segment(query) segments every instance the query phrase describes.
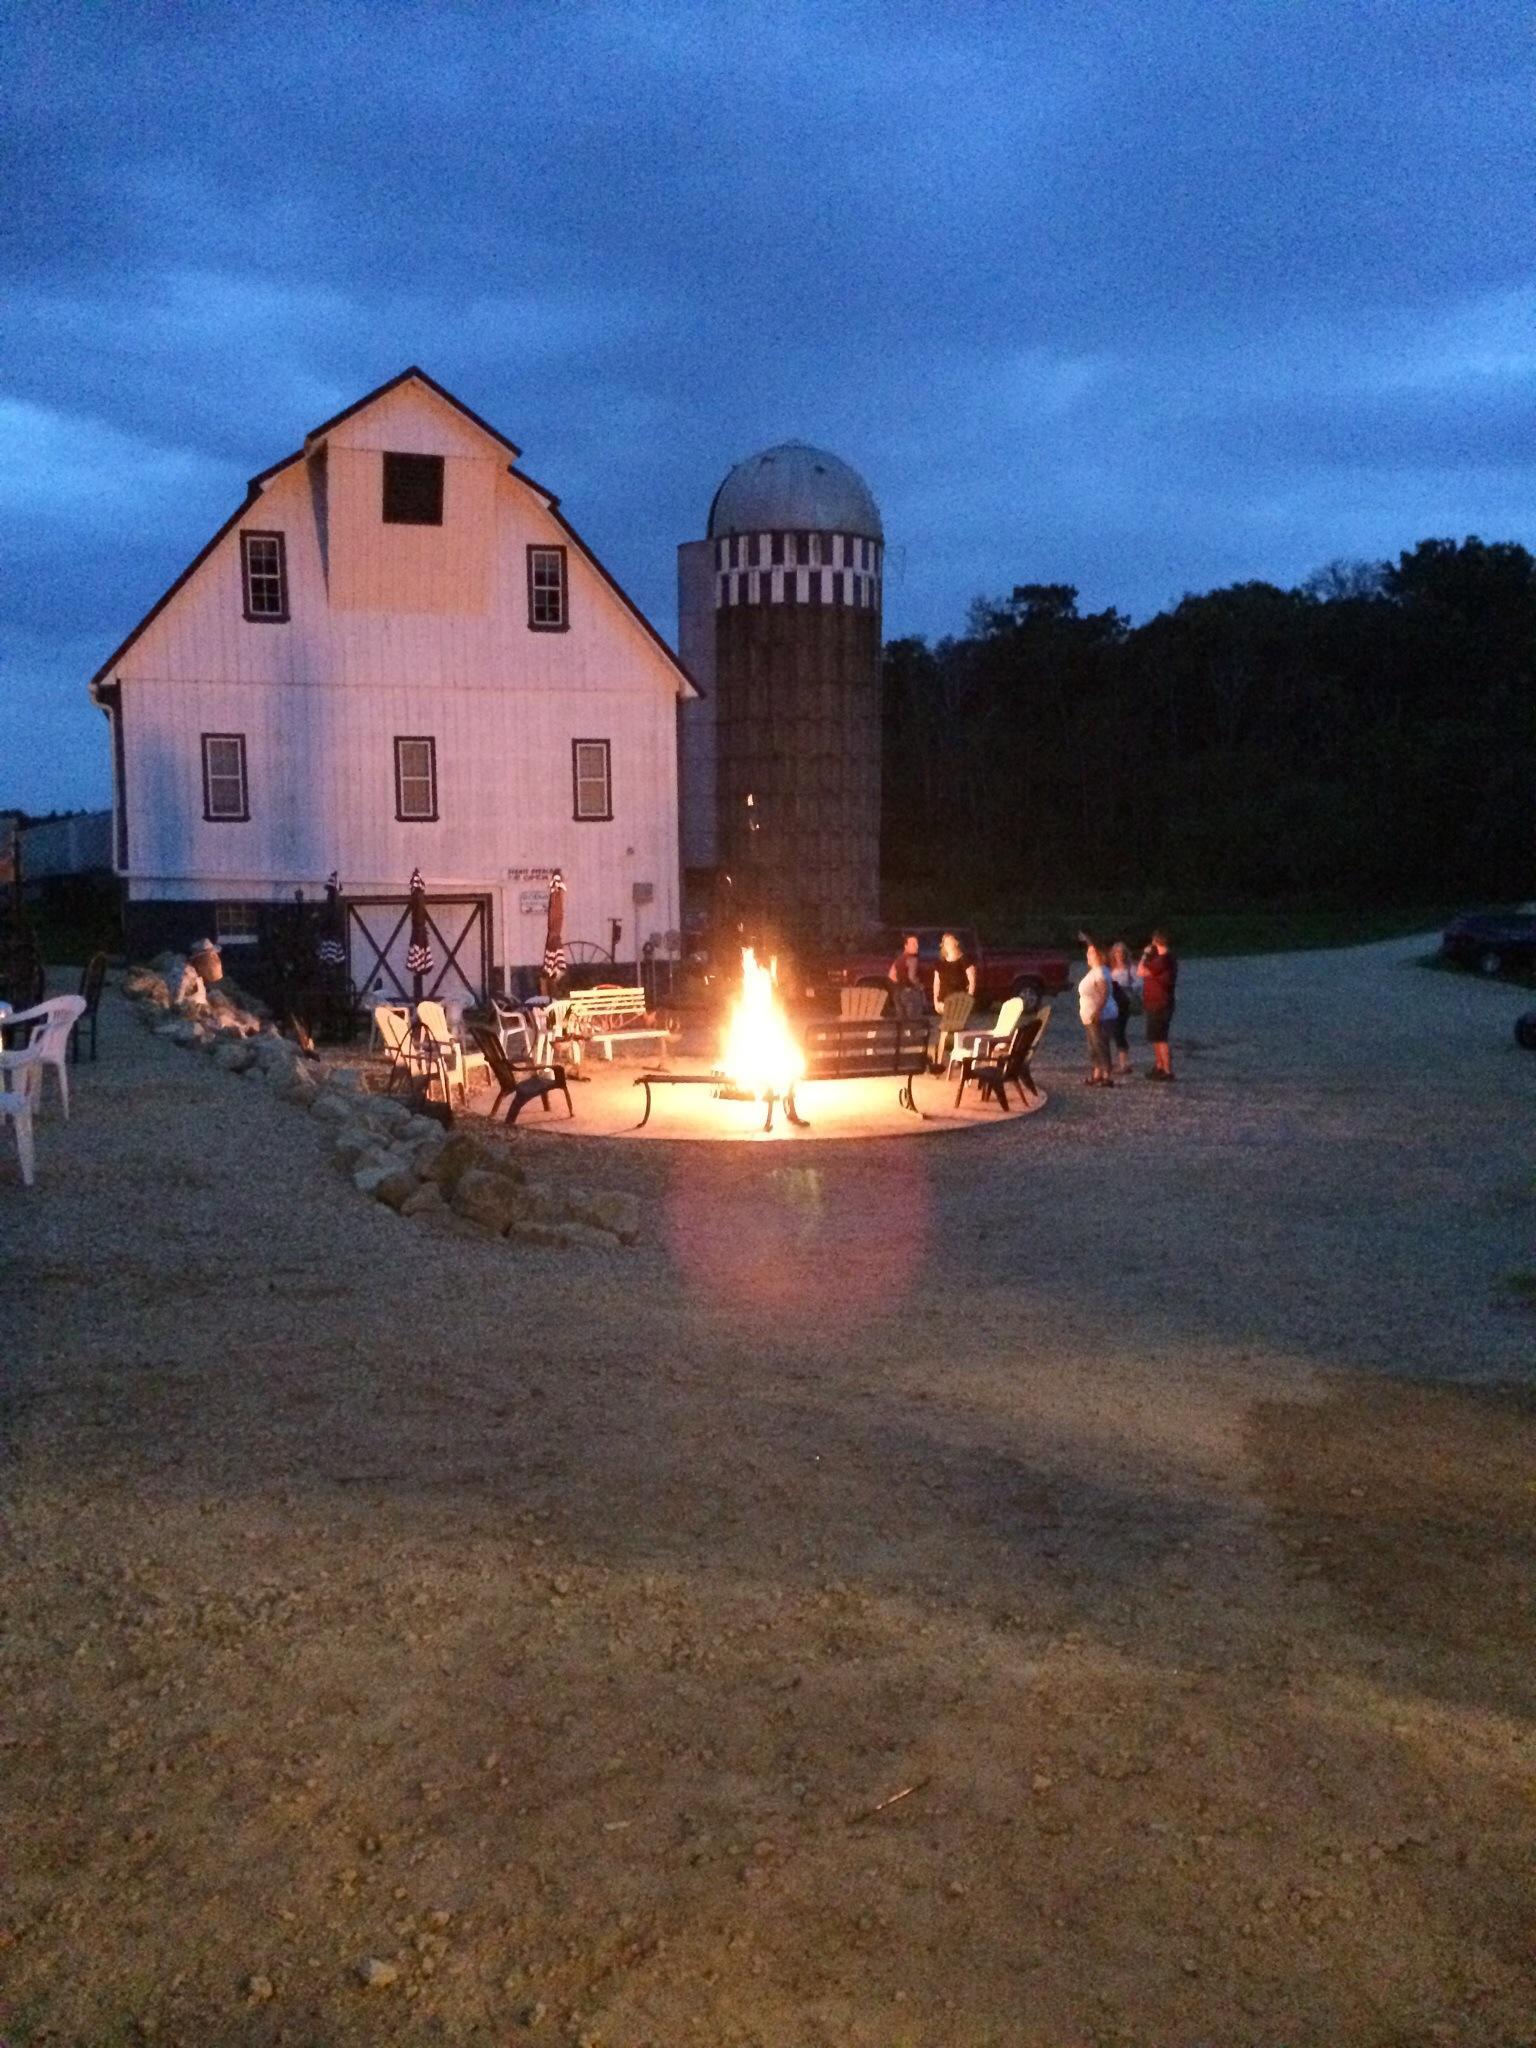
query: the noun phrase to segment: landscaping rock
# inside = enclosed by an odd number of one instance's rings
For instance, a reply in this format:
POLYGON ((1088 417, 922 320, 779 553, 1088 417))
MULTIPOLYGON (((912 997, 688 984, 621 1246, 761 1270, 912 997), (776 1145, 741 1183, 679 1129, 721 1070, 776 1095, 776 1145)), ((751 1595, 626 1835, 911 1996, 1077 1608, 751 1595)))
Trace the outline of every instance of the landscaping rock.
POLYGON ((243 1041, 216 1043, 213 1047, 213 1061, 221 1070, 235 1074, 243 1074, 255 1065, 254 1055, 243 1041))
POLYGON ((327 1089, 316 1093, 309 1106, 311 1115, 322 1121, 340 1124, 351 1121, 355 1114, 355 1104, 327 1089))
POLYGON ((638 1242, 641 1224, 641 1207, 638 1196, 623 1190, 599 1189, 595 1190, 570 1190, 567 1195, 567 1212, 576 1220, 611 1234, 626 1246, 638 1242))
POLYGON ((452 1194, 452 1206, 456 1214, 497 1234, 504 1233, 520 1216, 523 1190, 503 1175, 474 1168, 463 1172, 458 1178, 452 1194))
POLYGON ((400 1972, 397 1963, 376 1958, 368 1958, 357 1965, 356 1973, 360 1982, 368 1989, 383 1989, 394 1985, 398 1980, 400 1972))
POLYGON ((327 1087, 337 1090, 357 1094, 365 1093, 365 1084, 362 1072, 355 1067, 338 1066, 329 1070, 325 1083, 327 1087))
POLYGON ((416 1189, 419 1183, 410 1168, 395 1159, 387 1158, 378 1163, 359 1166, 353 1176, 354 1185, 362 1192, 398 1210, 416 1189))
POLYGON ((440 1187, 434 1182, 426 1181, 419 1184, 400 1206, 400 1214, 407 1216, 439 1214, 446 1212, 447 1206, 440 1187))
POLYGON ((484 1170, 487 1156, 486 1149, 472 1137, 460 1133, 448 1135, 430 1166, 424 1170, 424 1176, 438 1184, 449 1199, 453 1197, 463 1176, 473 1170, 484 1170))
POLYGON ((282 1066, 273 1065, 268 1071, 268 1082, 281 1099, 302 1107, 310 1107, 318 1099, 319 1090, 310 1070, 300 1062, 282 1066))
POLYGON ((618 1240, 612 1234, 576 1221, 553 1222, 529 1220, 516 1223, 508 1233, 509 1240, 525 1245, 561 1249, 585 1248, 613 1252, 620 1248, 618 1240))

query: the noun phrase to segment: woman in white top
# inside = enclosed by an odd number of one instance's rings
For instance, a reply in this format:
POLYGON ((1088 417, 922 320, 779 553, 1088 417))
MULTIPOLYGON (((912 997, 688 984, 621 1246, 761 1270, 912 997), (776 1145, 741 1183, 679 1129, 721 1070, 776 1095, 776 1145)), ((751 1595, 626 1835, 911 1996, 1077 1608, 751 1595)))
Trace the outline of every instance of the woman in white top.
POLYGON ((1128 1022, 1137 998, 1136 973, 1128 948, 1123 942, 1115 942, 1110 949, 1108 968, 1116 1011, 1110 1032, 1115 1071, 1122 1075, 1130 1074, 1131 1066, 1127 1035, 1128 1022))
POLYGON ((1080 1019, 1085 1031, 1090 1069, 1084 1085, 1112 1087, 1108 1030, 1118 1014, 1113 985, 1105 965, 1103 951, 1090 940, 1086 946, 1087 971, 1078 984, 1080 1019))

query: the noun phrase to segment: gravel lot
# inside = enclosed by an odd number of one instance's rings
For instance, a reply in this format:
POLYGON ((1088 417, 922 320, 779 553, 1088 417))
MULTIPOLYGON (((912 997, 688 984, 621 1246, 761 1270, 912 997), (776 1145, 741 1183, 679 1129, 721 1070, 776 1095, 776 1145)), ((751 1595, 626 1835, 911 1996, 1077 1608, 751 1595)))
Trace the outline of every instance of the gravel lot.
POLYGON ((25 2042, 722 2044, 783 2048, 1157 2048, 1536 2043, 1536 1396, 1536 1313, 1508 1278, 1533 1269, 1535 1060, 1509 1034, 1529 995, 1415 967, 1419 944, 1190 966, 1177 1027, 1178 1086, 1081 1090, 1065 1013, 1040 1064, 1052 1101, 1040 1117, 926 1142, 756 1148, 543 1144, 539 1170, 636 1188, 647 1200, 646 1240, 632 1253, 530 1252, 370 1205, 330 1168, 319 1123, 108 1012, 71 1121, 39 1129, 39 1186, 24 1195, 0 1130, 4 1530, 0 2037, 25 2042))

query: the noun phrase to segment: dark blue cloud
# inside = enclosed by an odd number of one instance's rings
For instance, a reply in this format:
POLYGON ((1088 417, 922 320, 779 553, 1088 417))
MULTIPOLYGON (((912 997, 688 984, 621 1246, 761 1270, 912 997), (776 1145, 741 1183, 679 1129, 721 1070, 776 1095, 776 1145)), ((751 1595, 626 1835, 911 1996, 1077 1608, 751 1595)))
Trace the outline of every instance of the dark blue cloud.
POLYGON ((7 578, 6 677, 34 744, 9 760, 0 802, 93 801, 106 790, 106 761, 84 679, 235 504, 246 476, 296 446, 306 428, 415 359, 503 428, 635 598, 670 630, 676 541, 698 534, 718 476, 751 449, 796 433, 837 449, 868 475, 892 540, 888 631, 955 631, 972 596, 1045 576, 1137 614, 1224 579, 1293 579, 1337 554, 1390 554, 1430 530, 1533 540, 1532 70, 1525 8, 1497 0, 1300 0, 1265 8, 1176 0, 1155 10, 888 4, 429 9, 345 2, 297 14, 202 5, 13 9, 8 53, 18 86, 0 142, 8 209, 0 219, 0 463, 19 573, 7 578))

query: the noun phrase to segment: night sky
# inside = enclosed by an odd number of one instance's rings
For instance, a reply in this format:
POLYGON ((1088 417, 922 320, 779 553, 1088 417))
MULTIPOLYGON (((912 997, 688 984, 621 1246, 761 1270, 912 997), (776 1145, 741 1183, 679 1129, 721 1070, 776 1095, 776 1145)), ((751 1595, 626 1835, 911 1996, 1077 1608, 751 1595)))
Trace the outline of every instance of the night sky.
POLYGON ((87 703, 87 679, 242 497, 246 477, 296 448, 308 428, 415 361, 524 448, 524 462, 663 633, 675 629, 675 544, 701 534, 713 489, 734 460, 788 437, 829 446, 866 475, 888 532, 887 635, 961 631, 970 600, 1031 580, 1075 583, 1085 605, 1145 617, 1189 591, 1256 577, 1291 584, 1334 557, 1389 557, 1427 534, 1536 542, 1536 67, 1530 6, 1493 0, 1248 0, 1248 4, 868 5, 374 5, 7 6, 0 439, 6 534, 2 806, 101 805, 110 795, 105 721, 87 703))

